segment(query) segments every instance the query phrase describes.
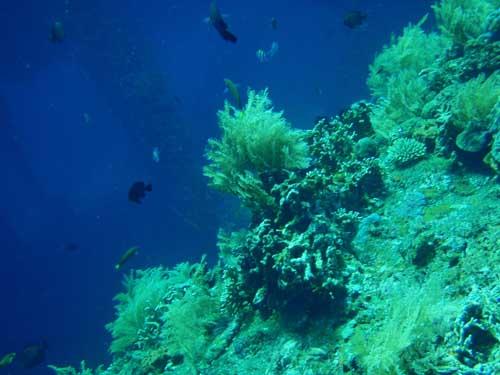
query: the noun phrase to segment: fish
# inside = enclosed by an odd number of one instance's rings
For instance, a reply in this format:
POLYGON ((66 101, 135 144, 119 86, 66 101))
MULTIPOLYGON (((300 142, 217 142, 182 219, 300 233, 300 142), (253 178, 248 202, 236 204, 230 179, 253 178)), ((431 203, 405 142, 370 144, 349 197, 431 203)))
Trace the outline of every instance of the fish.
POLYGON ((152 190, 152 184, 147 184, 147 185, 143 182, 142 181, 138 181, 138 182, 133 183, 129 190, 128 195, 128 196, 129 201, 139 204, 141 204, 143 199, 145 198, 146 192, 151 192, 152 190))
POLYGON ((265 51, 261 49, 257 50, 256 55, 260 63, 261 62, 262 63, 270 61, 278 52, 279 50, 279 44, 275 41, 273 41, 269 50, 265 51))
POLYGON ((154 147, 152 153, 152 159, 155 163, 159 163, 160 161, 160 151, 158 147, 154 147))
POLYGON ((262 63, 268 61, 266 53, 263 49, 258 49, 256 52, 257 59, 262 63))
POLYGON ((131 258, 137 254, 139 250, 139 247, 135 246, 132 247, 128 249, 127 249, 118 262, 115 266, 116 271, 117 270, 120 270, 124 265, 124 264, 128 262, 130 258, 131 258))
POLYGON ((65 252, 72 253, 77 252, 79 249, 79 245, 73 242, 71 242, 64 244, 62 247, 65 252))
POLYGON ((223 39, 230 42, 235 43, 237 42, 237 38, 234 34, 230 32, 227 24, 219 11, 215 0, 210 4, 210 12, 209 21, 214 27, 218 32, 223 39))
POLYGON ((278 26, 278 22, 276 18, 274 17, 272 17, 270 22, 271 26, 271 27, 273 30, 277 30, 278 26))
POLYGON ((229 79, 224 79, 224 82, 229 92, 234 99, 236 106, 236 108, 241 109, 241 99, 237 85, 229 79))
POLYGON ((6 367, 10 365, 14 360, 16 356, 16 353, 14 352, 10 353, 9 353, 0 358, 0 368, 6 367))
POLYGON ((51 27, 49 39, 52 43, 60 43, 64 41, 65 35, 64 27, 61 21, 54 21, 51 27))
POLYGON ((367 17, 366 13, 357 10, 353 10, 348 12, 344 15, 343 20, 344 25, 352 29, 356 28, 363 24, 367 17))
POLYGON ((17 356, 17 361, 21 363, 24 368, 29 369, 33 368, 41 364, 45 361, 45 357, 48 346, 46 342, 42 340, 40 343, 31 344, 24 347, 24 348, 17 356))
POLYGON ((175 103, 175 104, 180 105, 182 104, 182 101, 180 97, 175 95, 173 98, 173 99, 175 103))
POLYGON ((84 113, 83 114, 83 120, 85 124, 86 125, 90 125, 91 123, 91 119, 90 115, 86 112, 84 113))

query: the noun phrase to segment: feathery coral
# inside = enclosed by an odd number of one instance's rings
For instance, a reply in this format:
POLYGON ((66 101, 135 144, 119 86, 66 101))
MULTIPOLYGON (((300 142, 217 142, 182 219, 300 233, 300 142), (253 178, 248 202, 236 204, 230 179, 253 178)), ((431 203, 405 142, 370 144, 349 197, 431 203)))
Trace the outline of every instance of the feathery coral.
POLYGON ((241 198, 246 204, 256 197, 260 201, 265 201, 265 193, 262 189, 259 174, 277 169, 286 169, 301 168, 308 165, 308 152, 306 143, 302 139, 301 131, 291 129, 289 123, 283 118, 283 112, 273 111, 272 103, 268 96, 268 90, 257 92, 249 89, 247 105, 241 110, 237 109, 226 102, 223 110, 218 112, 219 125, 222 131, 222 136, 220 140, 210 139, 206 155, 210 162, 204 169, 204 173, 210 180, 210 185, 219 190, 233 194, 241 198))

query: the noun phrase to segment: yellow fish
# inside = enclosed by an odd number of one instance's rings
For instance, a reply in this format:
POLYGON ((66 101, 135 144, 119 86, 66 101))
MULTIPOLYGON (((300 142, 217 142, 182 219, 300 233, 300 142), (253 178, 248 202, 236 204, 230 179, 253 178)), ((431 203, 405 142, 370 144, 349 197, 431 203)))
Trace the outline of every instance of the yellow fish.
POLYGON ((241 109, 241 100, 240 96, 239 91, 236 84, 229 79, 224 79, 224 82, 229 92, 234 99, 236 106, 236 108, 241 109))
POLYGON ((122 256, 118 262, 115 266, 116 271, 117 270, 120 270, 127 261, 132 257, 138 253, 139 249, 139 247, 135 246, 130 248, 122 255, 122 256))

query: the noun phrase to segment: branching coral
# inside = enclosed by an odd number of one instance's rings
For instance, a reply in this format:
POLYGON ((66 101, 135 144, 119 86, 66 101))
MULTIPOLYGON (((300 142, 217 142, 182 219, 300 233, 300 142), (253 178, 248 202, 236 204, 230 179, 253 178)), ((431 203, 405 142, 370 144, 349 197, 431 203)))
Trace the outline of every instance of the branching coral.
POLYGON ((407 166, 411 164, 424 157, 426 153, 426 148, 424 144, 413 139, 403 138, 399 138, 388 148, 387 153, 387 157, 388 161, 392 163, 396 166, 401 167, 407 166))
POLYGON ((269 191, 277 203, 277 208, 260 221, 253 223, 248 231, 229 234, 220 233, 219 246, 224 264, 224 279, 223 300, 224 308, 232 312, 247 309, 251 306, 265 313, 273 311, 286 314, 293 310, 321 312, 326 310, 341 300, 345 292, 344 283, 349 274, 345 269, 345 257, 349 257, 350 245, 356 230, 359 214, 372 196, 380 192, 380 177, 376 159, 372 157, 361 157, 355 151, 359 138, 354 126, 364 135, 372 134, 368 117, 371 107, 367 105, 359 105, 351 107, 340 117, 320 120, 304 138, 310 148, 311 164, 307 171, 302 170, 283 172, 279 180, 275 179, 269 191))

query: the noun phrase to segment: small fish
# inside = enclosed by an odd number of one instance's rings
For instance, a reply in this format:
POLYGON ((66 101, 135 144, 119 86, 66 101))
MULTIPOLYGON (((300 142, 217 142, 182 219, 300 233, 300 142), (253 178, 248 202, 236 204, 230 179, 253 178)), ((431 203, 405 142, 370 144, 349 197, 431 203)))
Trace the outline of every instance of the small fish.
POLYGON ((363 24, 367 17, 366 13, 360 11, 354 10, 348 12, 344 15, 343 20, 344 25, 352 29, 356 28, 363 24))
POLYGON ((159 163, 160 161, 160 151, 158 147, 154 147, 152 153, 152 159, 155 163, 159 163))
POLYGON ((229 79, 224 79, 224 82, 229 92, 234 99, 236 106, 236 108, 240 109, 241 107, 241 99, 237 85, 229 79))
POLYGON ((266 53, 263 49, 258 49, 256 52, 257 59, 262 63, 268 61, 266 53))
POLYGON ((14 360, 16 356, 16 353, 12 352, 5 355, 1 358, 0 359, 0 368, 6 367, 7 366, 11 364, 14 360))
POLYGON ((70 242, 63 245, 63 249, 65 252, 72 253, 77 252, 79 249, 79 245, 75 243, 71 242, 70 242))
POLYGON ((274 17, 272 17, 270 23, 271 27, 273 30, 277 30, 278 26, 278 22, 276 18, 274 17))
POLYGON ((209 21, 214 27, 218 32, 223 39, 232 43, 236 43, 237 37, 229 31, 229 27, 220 13, 215 0, 210 4, 210 12, 209 21))
POLYGON ((175 104, 180 105, 182 104, 182 101, 180 97, 175 95, 173 98, 173 99, 175 103, 175 104))
POLYGON ((278 52, 279 50, 279 44, 275 41, 273 41, 269 50, 265 51, 261 49, 257 50, 256 57, 257 55, 258 61, 262 63, 270 61, 278 52))
POLYGON ((42 340, 42 342, 25 346, 22 352, 18 353, 17 359, 21 363, 24 368, 30 369, 35 367, 41 364, 45 361, 45 356, 48 346, 46 342, 42 340))
POLYGON ((134 246, 125 251, 125 252, 122 256, 118 262, 115 266, 116 271, 117 270, 120 270, 124 265, 131 258, 137 254, 139 250, 139 247, 135 246, 134 246))
POLYGON ((152 184, 150 184, 146 185, 143 181, 140 181, 133 183, 129 190, 128 195, 128 197, 129 201, 134 202, 138 204, 141 204, 143 199, 145 198, 146 192, 151 192, 152 190, 152 184))
POLYGON ((90 125, 91 123, 91 119, 90 115, 86 112, 84 112, 83 115, 83 120, 85 124, 86 125, 90 125))
POLYGON ((63 42, 65 37, 65 33, 63 24, 59 21, 55 21, 52 25, 51 27, 49 39, 52 43, 59 43, 63 42))

